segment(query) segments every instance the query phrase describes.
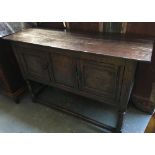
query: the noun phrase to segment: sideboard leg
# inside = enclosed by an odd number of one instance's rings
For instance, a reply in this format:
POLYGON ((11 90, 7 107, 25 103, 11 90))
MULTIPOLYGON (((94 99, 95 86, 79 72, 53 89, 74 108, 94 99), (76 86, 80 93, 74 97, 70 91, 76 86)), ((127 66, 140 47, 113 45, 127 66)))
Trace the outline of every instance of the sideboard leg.
POLYGON ((18 96, 14 96, 13 99, 16 104, 19 104, 20 100, 18 96))
POLYGON ((36 97, 34 92, 33 91, 31 84, 29 80, 26 80, 27 85, 29 90, 31 94, 32 100, 34 103, 36 101, 36 97))
POLYGON ((118 113, 118 118, 116 128, 116 133, 121 133, 123 131, 121 131, 123 123, 124 115, 125 115, 125 111, 121 112, 120 110, 118 113))

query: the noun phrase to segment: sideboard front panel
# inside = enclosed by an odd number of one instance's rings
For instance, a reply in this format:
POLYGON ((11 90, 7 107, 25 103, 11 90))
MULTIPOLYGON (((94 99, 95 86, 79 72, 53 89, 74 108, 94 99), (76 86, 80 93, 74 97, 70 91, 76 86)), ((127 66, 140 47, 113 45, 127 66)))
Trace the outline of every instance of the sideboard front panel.
POLYGON ((55 83, 56 84, 62 86, 68 87, 69 88, 73 88, 77 87, 76 72, 76 64, 73 57, 72 57, 68 55, 60 54, 53 52, 51 55, 51 57, 52 63, 50 63, 52 67, 53 78, 55 83))
MULTIPOLYGON (((126 77, 124 73, 126 69, 127 65, 123 59, 104 56, 97 56, 86 54, 79 54, 71 52, 67 50, 51 48, 52 49, 37 46, 29 45, 15 45, 15 53, 19 62, 24 78, 44 83, 45 84, 57 87, 78 94, 94 99, 99 101, 119 108, 123 107, 125 109, 127 104, 120 103, 120 100, 122 100, 122 95, 124 91, 123 89, 127 84, 126 83, 133 80, 132 78, 127 80, 125 79, 126 77)), ((127 94, 129 96, 130 91, 128 91, 127 94)))
POLYGON ((81 60, 80 62, 81 78, 81 82, 80 86, 81 90, 88 93, 92 95, 99 96, 97 97, 103 99, 104 102, 107 102, 107 104, 117 104, 119 100, 120 96, 122 80, 123 78, 123 74, 124 66, 118 66, 118 64, 109 64, 102 62, 103 63, 94 62, 87 60, 81 60))
POLYGON ((40 80, 46 82, 50 81, 49 70, 48 53, 44 52, 31 48, 22 48, 17 46, 16 49, 17 54, 18 52, 18 56, 20 60, 22 66, 24 70, 25 77, 27 78, 40 80))

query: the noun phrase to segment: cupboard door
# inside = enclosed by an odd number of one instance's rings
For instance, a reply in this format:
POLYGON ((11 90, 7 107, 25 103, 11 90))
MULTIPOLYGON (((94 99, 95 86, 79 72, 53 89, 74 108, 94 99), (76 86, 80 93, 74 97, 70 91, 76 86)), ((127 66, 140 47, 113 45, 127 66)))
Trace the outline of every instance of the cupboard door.
POLYGON ((23 72, 24 76, 27 78, 39 80, 46 82, 50 81, 49 73, 48 60, 48 53, 45 52, 47 51, 42 51, 38 49, 28 48, 16 47, 16 51, 18 54, 18 55, 20 62, 23 72))
POLYGON ((77 87, 76 72, 76 62, 72 56, 61 54, 54 52, 51 54, 52 66, 53 77, 55 84, 56 84, 60 86, 68 87, 69 88, 73 88, 77 87))
POLYGON ((110 64, 104 63, 94 62, 87 60, 81 60, 80 63, 80 74, 81 78, 80 83, 80 89, 85 92, 89 94, 93 97, 95 98, 99 98, 105 102, 109 104, 117 104, 119 100, 121 89, 121 85, 122 83, 124 66, 120 66, 116 64, 110 64))

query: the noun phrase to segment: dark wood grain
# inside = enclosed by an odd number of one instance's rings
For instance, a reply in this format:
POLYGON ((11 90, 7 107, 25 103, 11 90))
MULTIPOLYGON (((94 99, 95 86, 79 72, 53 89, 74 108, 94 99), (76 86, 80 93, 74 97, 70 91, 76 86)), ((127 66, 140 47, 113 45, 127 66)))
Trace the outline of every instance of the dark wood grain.
MULTIPOLYGON (((151 114, 154 112, 155 106, 155 104, 152 99, 151 101, 151 96, 153 89, 153 84, 155 81, 155 44, 154 42, 154 47, 152 52, 152 56, 151 63, 139 62, 137 67, 136 74, 135 82, 132 94, 132 101, 138 109, 139 109, 150 114, 151 114)), ((152 37, 154 41, 155 39, 155 22, 131 22, 127 23, 127 30, 126 35, 130 36, 137 35, 142 37, 145 38, 152 37)))
POLYGON ((57 31, 50 30, 36 29, 32 28, 34 29, 28 29, 18 33, 5 37, 4 39, 15 41, 29 43, 44 46, 53 47, 63 49, 67 49, 71 50, 75 52, 81 52, 90 53, 98 55, 104 55, 122 58, 137 60, 142 61, 151 61, 153 42, 151 41, 143 42, 139 41, 139 42, 132 41, 128 41, 111 39, 107 39, 95 37, 93 37, 93 35, 86 36, 88 35, 81 35, 81 34, 57 31))
MULTIPOLYGON (((80 89, 83 91, 88 93, 92 95, 92 96, 96 95, 98 98, 102 98, 103 101, 109 104, 116 105, 118 104, 120 95, 121 88, 119 87, 121 84, 122 79, 123 77, 124 65, 123 61, 121 65, 111 60, 111 62, 110 63, 104 62, 99 62, 86 59, 81 59, 80 62, 81 81, 80 89)), ((106 58, 109 59, 111 58, 106 58)))
POLYGON ((30 76, 28 77, 39 79, 45 81, 50 81, 49 72, 48 64, 49 64, 48 60, 48 56, 47 53, 42 53, 42 51, 41 50, 37 50, 33 48, 28 47, 24 48, 20 47, 17 48, 17 47, 14 46, 14 50, 16 48, 16 52, 18 53, 20 54, 18 54, 20 58, 19 58, 21 62, 20 62, 22 69, 23 72, 25 76, 28 75, 30 76))
POLYGON ((128 22, 127 24, 127 28, 126 33, 128 35, 132 35, 130 34, 134 35, 137 35, 145 37, 155 37, 155 22, 128 22))
POLYGON ((89 32, 94 33, 99 32, 99 22, 69 22, 69 28, 68 29, 73 32, 89 32))
POLYGON ((38 28, 51 29, 61 29, 61 30, 66 28, 64 27, 63 22, 37 22, 37 26, 38 28))
POLYGON ((73 58, 70 56, 65 55, 56 53, 54 53, 50 55, 51 57, 52 66, 52 70, 54 78, 55 83, 59 85, 64 85, 64 86, 73 88, 77 86, 76 75, 76 70, 74 58, 73 58))

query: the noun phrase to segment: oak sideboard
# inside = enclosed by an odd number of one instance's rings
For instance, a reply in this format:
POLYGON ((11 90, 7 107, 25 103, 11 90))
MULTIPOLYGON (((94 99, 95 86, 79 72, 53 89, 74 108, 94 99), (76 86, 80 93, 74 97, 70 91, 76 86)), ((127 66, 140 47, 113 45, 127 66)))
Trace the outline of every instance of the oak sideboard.
MULTIPOLYGON (((114 132, 121 132, 123 117, 126 111, 132 89, 134 82, 136 67, 138 61, 150 62, 152 53, 153 43, 152 41, 126 39, 122 38, 120 39, 116 38, 104 37, 93 35, 87 35, 68 32, 52 30, 48 30, 33 28, 31 28, 3 38, 10 41, 11 43, 18 62, 24 78, 27 82, 30 91, 32 95, 33 100, 35 100, 36 96, 34 92, 30 81, 35 81, 45 85, 56 87, 82 96, 96 100, 117 109, 118 115, 117 123, 115 128, 110 127, 102 123, 96 121, 92 119, 65 109, 65 110, 72 114, 98 126, 108 129, 114 132)), ((59 109, 65 111, 60 107, 56 107, 59 109)))

